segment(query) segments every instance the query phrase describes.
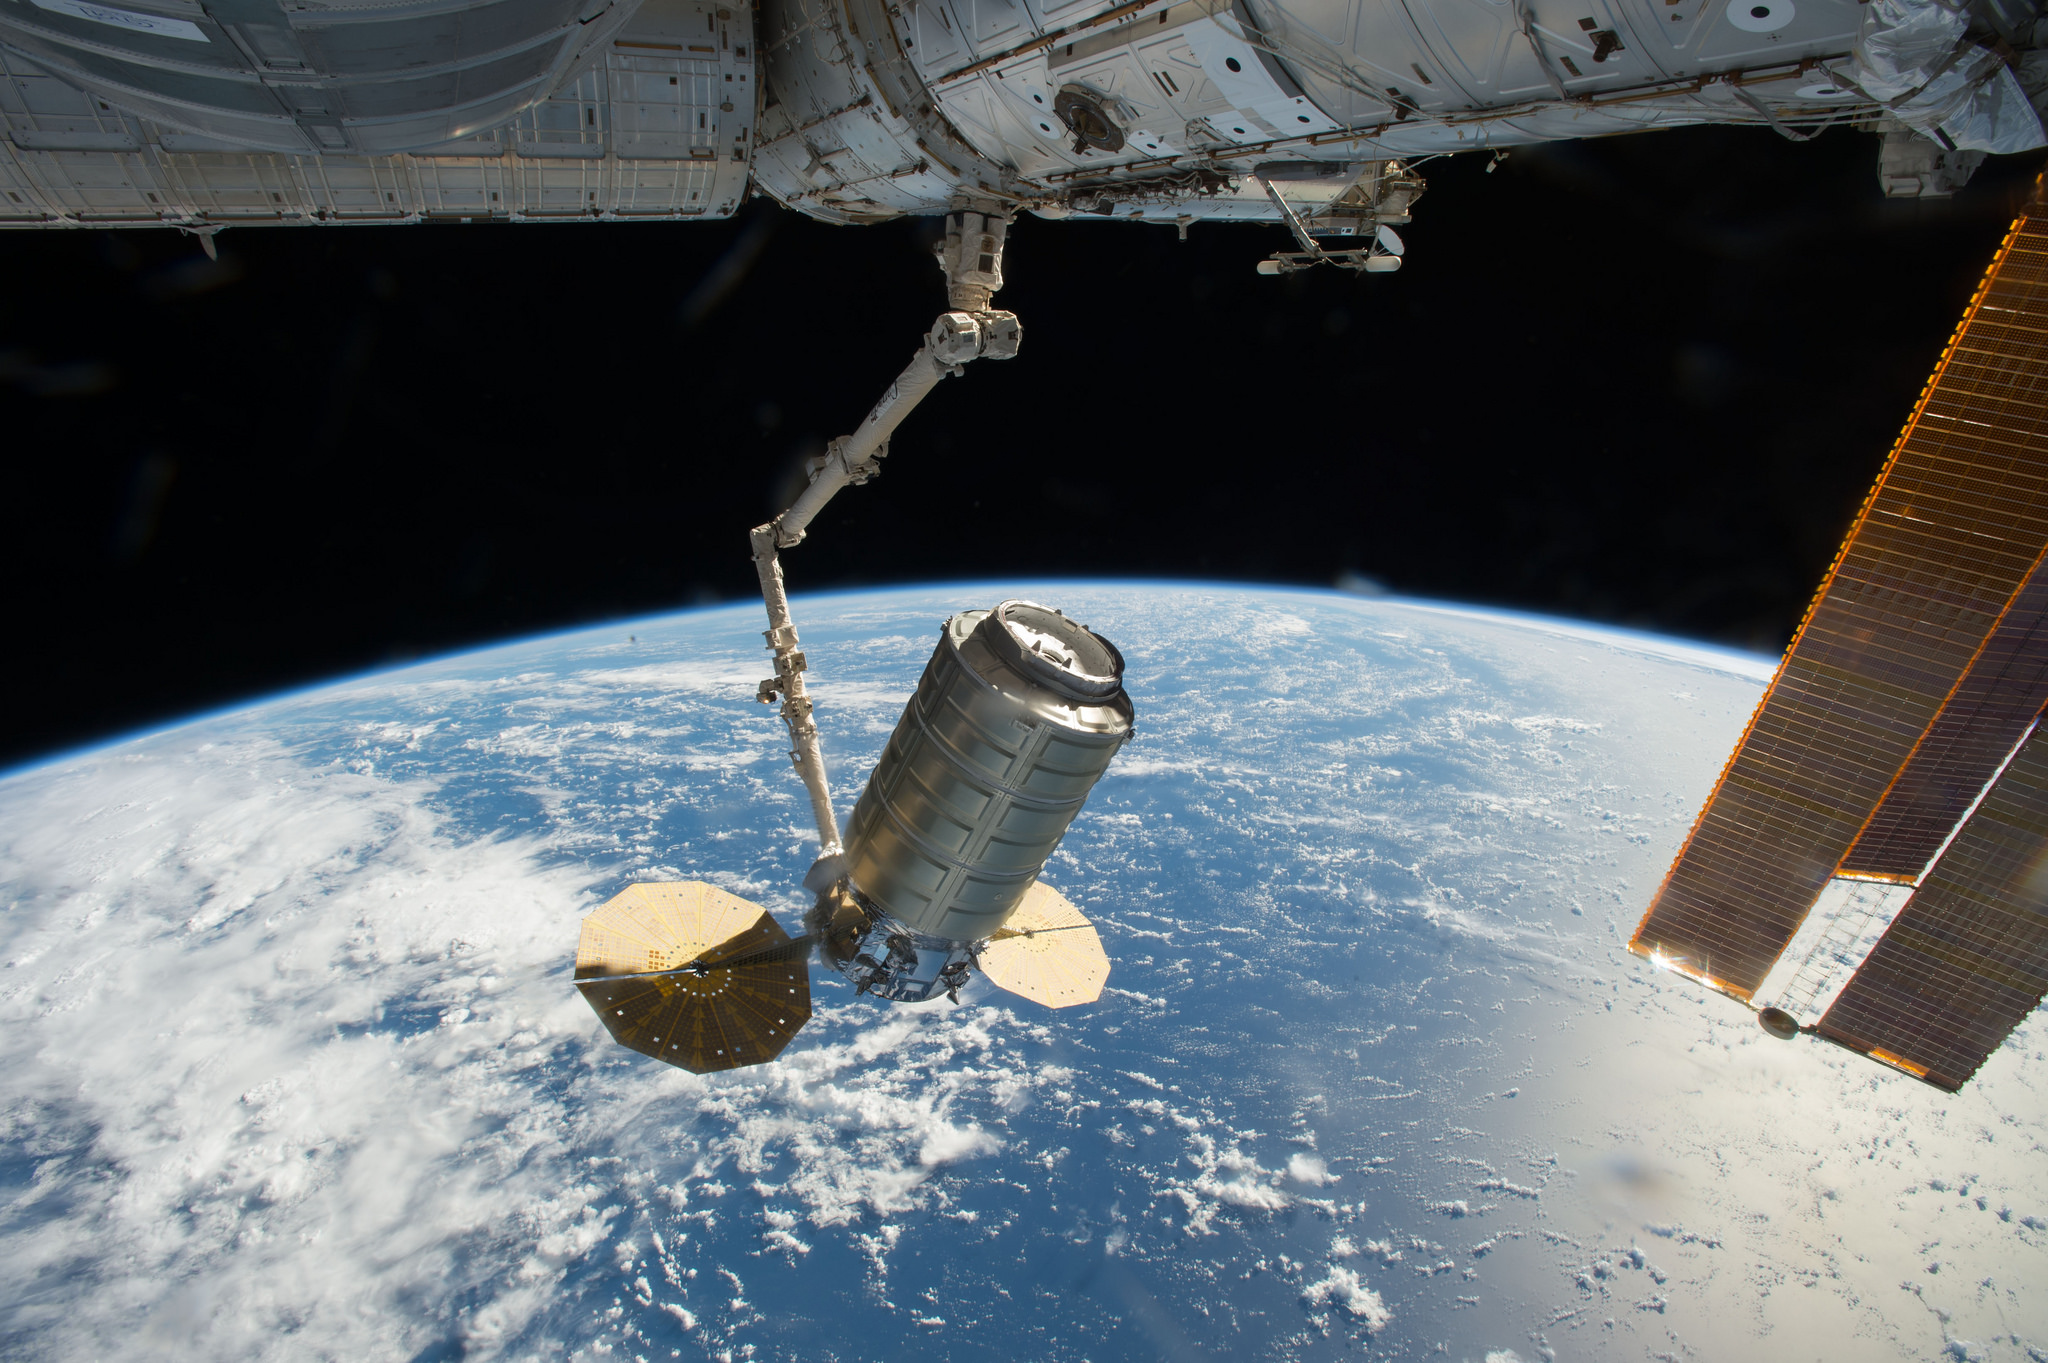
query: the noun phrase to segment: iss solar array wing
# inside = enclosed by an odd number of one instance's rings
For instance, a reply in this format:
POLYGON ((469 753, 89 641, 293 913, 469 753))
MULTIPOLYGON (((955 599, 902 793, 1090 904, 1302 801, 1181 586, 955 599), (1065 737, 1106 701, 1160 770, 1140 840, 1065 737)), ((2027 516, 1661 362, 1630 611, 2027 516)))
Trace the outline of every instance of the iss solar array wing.
POLYGON ((2048 735, 2038 723, 2048 695, 2048 207, 2041 184, 2003 242, 1739 744, 1630 944, 1635 952, 1752 1005, 1771 1029, 1790 1035, 1793 1024, 1948 1090, 1959 1089, 2048 991, 2048 735))

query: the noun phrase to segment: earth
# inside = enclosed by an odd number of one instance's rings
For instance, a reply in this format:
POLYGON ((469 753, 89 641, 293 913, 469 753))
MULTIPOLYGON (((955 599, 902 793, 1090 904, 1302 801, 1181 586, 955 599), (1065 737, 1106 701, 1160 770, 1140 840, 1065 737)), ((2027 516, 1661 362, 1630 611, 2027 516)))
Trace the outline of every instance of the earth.
POLYGON ((1115 968, 1098 1004, 1052 1012, 976 981, 957 1004, 880 1005, 815 970, 816 1016, 774 1065, 696 1077, 615 1046, 570 983, 579 918, 631 881, 704 878, 798 922, 813 835, 776 715, 752 697, 768 666, 758 605, 703 610, 529 641, 295 694, 15 772, 0 782, 0 1345, 8 1359, 1328 1359, 2048 1359, 2048 1070, 2038 1014, 1955 1096, 1809 1039, 1774 1041, 1739 1006, 1628 956, 1624 945, 1761 692, 1772 661, 1655 638, 1380 598, 1193 585, 1004 582, 797 599, 839 808, 849 809, 951 611, 1021 595, 1064 608, 1123 647, 1139 726, 1045 873, 1100 925, 1115 968))

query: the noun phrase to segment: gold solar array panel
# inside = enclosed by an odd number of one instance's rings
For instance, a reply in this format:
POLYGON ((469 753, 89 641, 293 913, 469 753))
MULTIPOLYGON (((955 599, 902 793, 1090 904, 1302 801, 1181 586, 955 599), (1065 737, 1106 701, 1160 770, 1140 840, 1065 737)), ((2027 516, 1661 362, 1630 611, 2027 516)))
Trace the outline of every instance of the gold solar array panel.
POLYGON ((1893 782, 1840 865, 1843 873, 1898 880, 1918 879, 2048 701, 2048 572, 2037 565, 1893 782))
POLYGON ((684 1069, 704 1073, 773 1060, 811 1016, 807 940, 792 941, 767 911, 702 881, 633 884, 585 918, 575 972, 577 986, 614 1038, 629 1048, 684 1069))
POLYGON ((981 968, 996 986, 1052 1008, 1067 1007, 1099 999, 1111 967, 1096 929, 1065 896, 1041 882, 1034 882, 1004 926, 996 931, 978 957, 981 968))
POLYGON ((1949 1090, 1960 1087, 2048 992, 2048 812, 2048 730, 2036 729, 1819 1024, 1819 1035, 1889 1062, 1949 1090))
MULTIPOLYGON (((2048 545, 2048 220, 2037 184, 2034 199, 2006 237, 1740 742, 1631 942, 1631 947, 1746 1001, 1757 989, 1830 879, 1839 872, 1911 883, 1946 843, 1941 872, 1970 842, 1954 828, 1983 791, 2039 711, 2048 674, 2041 647, 2048 582, 2032 580, 2048 545)), ((1858 1016, 1854 1045, 1894 1061, 1910 1009, 1874 1003, 1875 978, 1865 987, 1852 981, 1828 1016, 1858 1016)), ((1967 877, 2003 875, 1989 860, 1955 871, 1971 888, 1915 896, 1894 930, 1909 935, 1969 895, 2000 894, 1967 877)), ((2045 926, 2040 914, 2000 922, 1973 950, 2030 959, 2045 926)), ((1954 1032, 1957 1047, 1913 1071, 1950 1078, 1973 1071, 1960 1057, 2010 1026, 1987 1013, 1985 1027, 1954 1032)), ((1880 946, 1865 968, 1882 957, 1903 970, 1928 966, 1880 946)), ((1965 992, 1968 1007, 1990 999, 1965 992)))
POLYGON ((575 973, 576 979, 671 970, 748 930, 764 912, 761 907, 704 882, 640 882, 628 886, 585 918, 579 936, 575 973))

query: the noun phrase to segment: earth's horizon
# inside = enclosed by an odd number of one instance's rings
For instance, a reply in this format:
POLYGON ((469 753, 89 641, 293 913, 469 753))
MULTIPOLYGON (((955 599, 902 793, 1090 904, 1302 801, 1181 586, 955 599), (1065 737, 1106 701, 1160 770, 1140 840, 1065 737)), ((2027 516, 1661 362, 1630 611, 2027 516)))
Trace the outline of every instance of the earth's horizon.
POLYGON ((1114 966, 1101 1003, 1054 1013, 975 981, 959 1005, 879 1006, 814 970, 817 1015, 774 1065, 696 1077, 613 1045, 568 982, 579 917, 631 880, 706 879, 797 921, 814 837, 775 713, 752 699, 768 664, 759 605, 738 602, 531 637, 301 689, 16 767, 0 783, 0 1353, 38 1361, 138 1351, 170 1358, 1272 1358, 2048 1358, 2045 1062, 2032 1018, 1957 1096, 1812 1041, 1774 1042, 1737 1006, 1628 956, 1623 947, 1776 661, 1637 631, 1388 597, 1204 583, 1037 580, 799 594, 794 599, 838 807, 849 810, 949 611, 1016 595, 1066 609, 1123 649, 1139 726, 1045 873, 1099 925, 1114 966))
MULTIPOLYGON (((0 781, 116 746, 151 739, 188 727, 414 669, 450 664, 513 649, 598 635, 728 612, 758 615, 764 610, 756 598, 687 603, 675 608, 515 634, 444 651, 408 656, 201 708, 176 718, 146 722, 24 759, 0 771, 0 781)), ((1490 604, 1469 604, 1378 589, 1328 588, 1228 580, 1156 578, 1032 578, 1033 589, 1055 593, 1062 587, 1198 590, 1365 601, 1549 630, 1643 648, 1659 656, 1724 659, 1731 668, 1762 667, 1767 678, 1779 656, 1650 629, 1490 604)), ((789 600, 801 635, 806 610, 827 607, 840 599, 959 591, 963 601, 1000 600, 1019 590, 1011 580, 969 578, 949 581, 789 591, 789 600)))

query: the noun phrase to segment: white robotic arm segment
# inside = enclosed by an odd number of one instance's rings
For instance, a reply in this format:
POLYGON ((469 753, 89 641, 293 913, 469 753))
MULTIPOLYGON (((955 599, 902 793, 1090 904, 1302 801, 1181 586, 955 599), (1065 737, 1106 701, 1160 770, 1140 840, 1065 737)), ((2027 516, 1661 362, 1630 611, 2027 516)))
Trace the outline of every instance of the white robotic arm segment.
POLYGON ((1017 355, 1022 327, 1013 313, 988 308, 989 297, 1001 284, 1001 253, 1009 219, 993 214, 960 212, 949 215, 947 236, 939 251, 954 309, 940 314, 919 350, 852 434, 835 439, 810 469, 810 483, 785 512, 750 533, 750 544, 771 627, 764 634, 775 661, 775 676, 760 683, 756 697, 765 704, 781 699, 781 715, 791 736, 791 759, 806 787, 821 840, 821 862, 841 852, 840 837, 803 675, 807 666, 788 607, 777 551, 802 542, 810 522, 842 487, 876 478, 892 432, 939 382, 976 358, 1007 359, 1017 355))
POLYGON ((842 487, 880 476, 879 460, 887 454, 887 442, 896 428, 942 379, 958 373, 963 365, 977 358, 1008 359, 1017 355, 1022 329, 1014 314, 997 310, 950 311, 940 315, 919 351, 852 434, 835 439, 811 470, 811 482, 794 503, 773 522, 776 547, 789 548, 802 541, 811 520, 842 487))

